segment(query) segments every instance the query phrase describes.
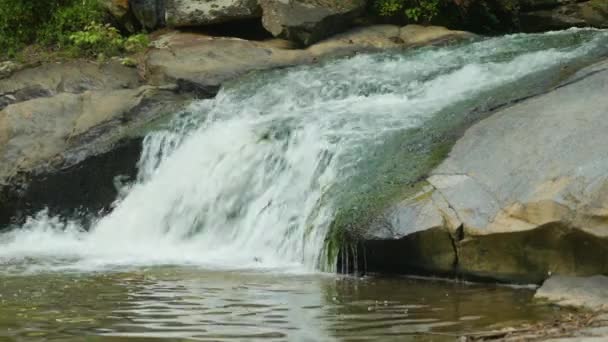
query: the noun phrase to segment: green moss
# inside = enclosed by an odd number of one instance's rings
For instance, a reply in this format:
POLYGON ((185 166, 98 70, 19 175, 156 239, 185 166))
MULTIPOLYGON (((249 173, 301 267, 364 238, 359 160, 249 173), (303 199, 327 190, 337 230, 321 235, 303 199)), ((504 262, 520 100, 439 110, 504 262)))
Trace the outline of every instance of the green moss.
MULTIPOLYGON (((341 194, 341 202, 345 204, 339 209, 331 225, 326 241, 325 248, 328 265, 333 266, 341 253, 343 258, 353 259, 359 241, 364 238, 367 230, 380 215, 392 204, 404 198, 412 196, 421 190, 426 183, 423 179, 425 175, 447 157, 453 143, 455 139, 438 139, 434 142, 430 142, 429 147, 419 151, 394 150, 389 154, 397 158, 390 159, 378 166, 379 170, 374 168, 376 175, 368 173, 357 177, 350 182, 365 184, 365 186, 352 188, 341 194), (401 161, 402 165, 395 164, 395 159, 401 161)), ((424 130, 408 130, 393 138, 395 142, 401 139, 405 141, 420 140, 426 140, 428 136, 424 130)))
POLYGON ((591 7, 606 14, 608 14, 608 2, 604 0, 591 0, 590 3, 591 7))
POLYGON ((413 22, 429 22, 437 16, 446 4, 446 0, 376 0, 373 5, 375 12, 382 16, 403 16, 413 22))
POLYGON ((330 267, 335 266, 339 256, 352 262, 354 257, 347 254, 355 252, 358 245, 370 235, 370 229, 374 229, 374 222, 393 204, 415 195, 427 184, 425 180, 429 173, 447 157, 452 147, 469 126, 491 114, 494 109, 530 95, 539 93, 554 85, 560 79, 559 66, 552 69, 529 75, 515 83, 505 84, 498 88, 480 92, 474 97, 448 107, 437 113, 421 127, 396 132, 375 147, 364 148, 361 152, 361 163, 355 167, 355 176, 348 179, 331 190, 332 196, 337 204, 337 211, 328 233, 325 243, 326 262, 330 267))

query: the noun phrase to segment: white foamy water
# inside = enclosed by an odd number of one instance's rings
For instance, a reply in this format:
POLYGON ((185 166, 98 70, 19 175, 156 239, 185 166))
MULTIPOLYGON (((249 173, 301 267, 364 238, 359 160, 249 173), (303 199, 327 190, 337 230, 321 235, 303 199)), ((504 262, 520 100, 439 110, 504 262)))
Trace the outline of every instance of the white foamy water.
POLYGON ((572 30, 544 35, 518 35, 491 39, 449 47, 421 49, 415 52, 365 55, 309 66, 251 75, 222 89, 215 99, 194 103, 165 129, 152 133, 146 138, 137 182, 124 191, 111 214, 100 218, 87 233, 77 225, 41 214, 28 220, 24 226, 0 236, 0 262, 8 269, 101 269, 123 265, 193 264, 212 269, 265 269, 313 272, 328 261, 323 259, 324 240, 338 204, 332 201, 332 188, 352 176, 361 160, 357 151, 370 146, 380 146, 388 133, 422 125, 437 112, 485 91, 574 60, 607 43, 607 33, 603 31, 572 30))

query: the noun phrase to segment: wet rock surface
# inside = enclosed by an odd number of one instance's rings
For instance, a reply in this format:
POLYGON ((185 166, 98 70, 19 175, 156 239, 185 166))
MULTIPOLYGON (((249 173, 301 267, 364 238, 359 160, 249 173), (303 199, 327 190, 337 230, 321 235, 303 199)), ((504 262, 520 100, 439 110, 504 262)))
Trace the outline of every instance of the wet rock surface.
POLYGON ((157 87, 143 85, 137 71, 114 62, 100 64, 84 61, 71 61, 63 63, 50 63, 13 72, 7 77, 0 79, 0 226, 20 221, 26 216, 48 207, 52 211, 73 211, 80 208, 84 211, 97 211, 109 205, 117 195, 113 180, 116 175, 133 173, 139 153, 119 154, 120 151, 135 151, 133 143, 143 134, 140 130, 166 114, 172 113, 188 99, 176 93, 174 84, 157 87), (83 203, 76 204, 77 197, 82 197, 83 203))
POLYGON ((39 98, 10 105, 0 112, 0 225, 19 222, 26 216, 48 207, 53 212, 71 212, 81 208, 83 212, 99 211, 105 208, 116 198, 117 192, 113 177, 123 175, 132 176, 138 157, 139 142, 146 126, 163 117, 176 111, 186 100, 169 90, 146 86, 133 89, 102 91, 90 91, 80 94, 63 93, 50 97, 39 98))
POLYGON ((608 273, 608 264, 604 256, 608 251, 608 228, 606 224, 608 179, 606 174, 608 150, 600 147, 608 143, 601 141, 608 112, 608 103, 604 95, 608 88, 608 64, 604 62, 580 71, 572 81, 548 93, 522 102, 496 113, 470 128, 456 144, 448 157, 426 180, 427 184, 417 195, 399 204, 387 213, 386 228, 373 228, 380 236, 369 238, 373 250, 366 253, 368 265, 376 265, 372 253, 392 245, 394 250, 420 251, 413 260, 423 260, 418 264, 430 272, 458 274, 480 279, 495 279, 508 282, 539 283, 552 274, 585 276, 608 273), (415 244, 418 249, 409 246, 410 241, 437 234, 441 236, 451 236, 453 248, 444 242, 445 238, 438 239, 437 245, 446 246, 439 252, 433 250, 436 246, 427 242, 415 244), (433 263, 437 256, 452 252, 455 263, 449 268, 449 262, 433 263), (377 241, 387 241, 386 246, 377 241))

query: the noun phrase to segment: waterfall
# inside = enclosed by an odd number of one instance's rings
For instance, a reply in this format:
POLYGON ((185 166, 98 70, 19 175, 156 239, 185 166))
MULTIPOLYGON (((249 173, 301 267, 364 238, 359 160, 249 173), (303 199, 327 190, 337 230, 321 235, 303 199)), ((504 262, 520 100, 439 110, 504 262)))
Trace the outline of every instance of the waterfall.
POLYGON ((189 264, 216 269, 276 269, 288 271, 315 271, 332 260, 324 260, 324 243, 330 224, 341 204, 336 194, 344 186, 358 186, 348 182, 366 164, 364 149, 381 149, 387 136, 423 125, 437 113, 489 90, 520 81, 525 77, 587 56, 606 44, 608 35, 605 31, 577 29, 536 35, 515 35, 479 40, 450 46, 360 55, 311 65, 251 74, 224 86, 214 99, 195 102, 164 127, 145 137, 137 181, 125 188, 111 213, 98 219, 89 231, 84 231, 77 225, 42 213, 29 219, 25 225, 0 236, 0 263, 14 266, 29 263, 45 268, 85 269, 130 265, 189 264))

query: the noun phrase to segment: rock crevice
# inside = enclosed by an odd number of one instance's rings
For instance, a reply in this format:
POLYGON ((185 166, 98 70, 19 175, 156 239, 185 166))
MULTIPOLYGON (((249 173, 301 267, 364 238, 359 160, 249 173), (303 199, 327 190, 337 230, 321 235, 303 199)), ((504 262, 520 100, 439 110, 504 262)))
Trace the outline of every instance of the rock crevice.
POLYGON ((407 273, 417 268, 416 261, 425 267, 426 272, 447 273, 469 277, 521 283, 540 283, 550 274, 581 276, 608 274, 607 262, 604 256, 608 253, 608 151, 608 141, 604 141, 608 111, 606 61, 582 70, 561 86, 551 91, 500 110, 470 128, 456 144, 447 158, 429 176, 421 193, 403 201, 387 211, 393 231, 401 232, 393 237, 379 233, 372 226, 368 240, 375 240, 370 246, 382 248, 382 241, 389 241, 418 253, 406 267, 391 271, 407 273), (439 238, 436 246, 445 246, 443 252, 427 248, 429 241, 418 247, 404 242, 442 230, 450 232, 451 244, 446 246, 439 238), (455 253, 455 267, 434 263, 436 253, 455 253))

